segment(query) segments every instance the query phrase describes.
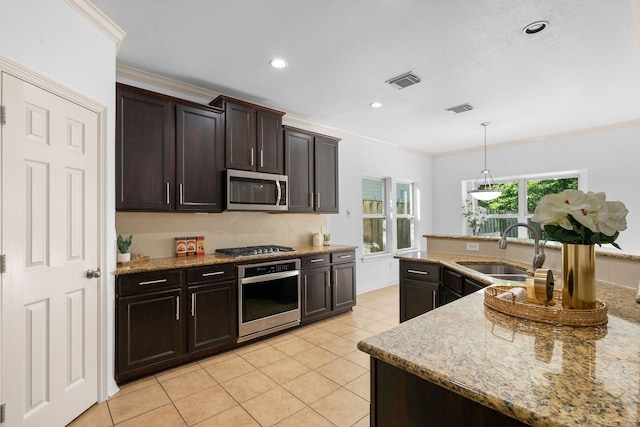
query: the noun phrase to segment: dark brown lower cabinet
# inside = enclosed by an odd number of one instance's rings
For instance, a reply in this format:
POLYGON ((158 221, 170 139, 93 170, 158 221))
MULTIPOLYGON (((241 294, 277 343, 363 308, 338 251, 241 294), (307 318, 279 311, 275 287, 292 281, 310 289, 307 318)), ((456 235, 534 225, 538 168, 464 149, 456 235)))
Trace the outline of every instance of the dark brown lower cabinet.
POLYGON ((213 353, 237 342, 237 313, 236 288, 234 281, 215 284, 206 284, 188 287, 188 298, 190 305, 190 311, 188 315, 188 328, 187 332, 188 340, 187 350, 191 356, 202 356, 213 353))
POLYGON ((330 277, 331 269, 329 265, 322 267, 318 267, 301 270, 301 301, 302 305, 301 310, 301 316, 304 321, 315 316, 323 316, 331 312, 331 284, 330 277))
POLYGON ((526 424, 462 396, 433 383, 377 359, 371 357, 371 398, 370 425, 380 427, 398 427, 461 426, 488 427, 501 426, 508 427, 525 426, 526 424))
POLYGON ((180 287, 156 292, 120 297, 117 303, 117 343, 116 382, 124 382, 173 365, 182 361, 185 351, 184 334, 183 329, 184 325, 180 301, 182 293, 180 287))
POLYGON ((401 281, 400 292, 400 320, 403 322, 438 307, 439 303, 439 284, 403 278, 401 281))
POLYGON ((327 254, 312 255, 301 257, 301 320, 303 324, 308 323, 348 311, 356 304, 356 280, 355 251, 346 251, 327 254))

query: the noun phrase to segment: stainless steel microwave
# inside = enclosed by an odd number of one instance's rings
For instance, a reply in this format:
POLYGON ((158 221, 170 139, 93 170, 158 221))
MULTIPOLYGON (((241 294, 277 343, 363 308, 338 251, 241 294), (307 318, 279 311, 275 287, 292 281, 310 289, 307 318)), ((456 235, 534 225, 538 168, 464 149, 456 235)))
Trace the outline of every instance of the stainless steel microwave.
POLYGON ((226 172, 226 210, 235 210, 284 211, 288 210, 288 180, 287 176, 274 174, 246 171, 228 169, 226 172))

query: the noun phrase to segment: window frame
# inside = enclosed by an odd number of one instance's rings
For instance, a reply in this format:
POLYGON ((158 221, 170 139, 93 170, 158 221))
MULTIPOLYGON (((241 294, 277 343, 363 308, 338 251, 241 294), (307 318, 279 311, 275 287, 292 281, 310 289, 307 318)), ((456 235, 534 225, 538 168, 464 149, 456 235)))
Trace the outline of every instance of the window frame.
POLYGON ((415 204, 416 197, 415 196, 415 184, 413 181, 403 180, 396 180, 394 187, 395 192, 393 201, 395 199, 394 209, 396 217, 394 222, 395 230, 395 237, 394 241, 395 245, 395 249, 397 253, 402 253, 414 251, 416 250, 415 237, 415 213, 416 209, 415 204), (399 238, 398 221, 403 218, 410 220, 410 239, 411 243, 409 247, 403 248, 398 247, 399 238), (401 185, 409 185, 409 206, 410 208, 408 213, 404 214, 399 213, 397 208, 398 186, 401 185))
POLYGON ((366 214, 363 209, 362 215, 363 225, 365 219, 383 219, 382 225, 383 229, 382 231, 383 247, 382 251, 365 253, 364 232, 361 240, 362 242, 362 252, 364 258, 373 258, 383 256, 390 254, 389 247, 389 232, 390 210, 388 206, 389 200, 392 200, 391 195, 388 189, 390 188, 390 178, 385 177, 363 176, 361 180, 361 202, 364 202, 364 190, 363 185, 365 180, 378 181, 382 183, 382 214, 366 214))
MULTIPOLYGON (((518 212, 515 214, 487 214, 488 218, 514 219, 520 223, 528 223, 528 220, 534 215, 527 212, 527 182, 533 180, 548 180, 568 178, 578 178, 578 189, 582 191, 587 191, 587 171, 583 169, 579 170, 573 170, 557 172, 501 177, 494 178, 494 183, 514 182, 518 182, 518 212)), ((467 201, 470 200, 475 208, 477 205, 477 200, 467 193, 473 188, 475 180, 463 180, 461 184, 462 188, 462 206, 466 206, 467 201)), ((517 227, 517 238, 528 239, 528 229, 521 227, 517 227)), ((464 217, 462 217, 462 235, 473 235, 468 226, 464 217)))

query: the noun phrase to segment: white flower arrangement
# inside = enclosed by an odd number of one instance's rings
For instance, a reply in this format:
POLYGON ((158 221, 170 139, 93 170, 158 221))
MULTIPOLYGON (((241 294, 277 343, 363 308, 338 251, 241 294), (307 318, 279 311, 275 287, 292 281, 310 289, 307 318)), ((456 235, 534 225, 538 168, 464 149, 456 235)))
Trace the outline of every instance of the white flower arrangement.
POLYGON ((479 206, 474 209, 473 203, 469 200, 467 200, 466 205, 462 207, 464 216, 469 227, 472 231, 474 236, 478 234, 480 229, 488 220, 486 208, 479 206))
POLYGON ((542 225, 550 239, 563 243, 590 245, 612 244, 615 248, 621 249, 615 242, 620 232, 627 228, 626 218, 628 211, 623 203, 619 201, 606 201, 605 193, 584 192, 577 190, 566 190, 559 194, 552 194, 544 196, 537 205, 533 216, 531 220, 542 225))

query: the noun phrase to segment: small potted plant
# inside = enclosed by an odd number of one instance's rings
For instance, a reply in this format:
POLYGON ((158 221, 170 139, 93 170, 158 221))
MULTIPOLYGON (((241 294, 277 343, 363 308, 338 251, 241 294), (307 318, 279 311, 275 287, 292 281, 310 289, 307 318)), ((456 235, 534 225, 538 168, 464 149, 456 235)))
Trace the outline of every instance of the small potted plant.
POLYGON ((463 211, 463 216, 465 217, 468 227, 471 229, 474 236, 478 236, 481 227, 488 221, 486 209, 480 206, 474 209, 473 203, 469 200, 467 200, 466 205, 462 207, 463 211))
POLYGON ((128 251, 130 246, 132 242, 132 235, 130 234, 126 239, 122 235, 118 235, 117 240, 118 249, 119 253, 117 255, 117 262, 126 262, 130 261, 130 257, 131 255, 128 251))

